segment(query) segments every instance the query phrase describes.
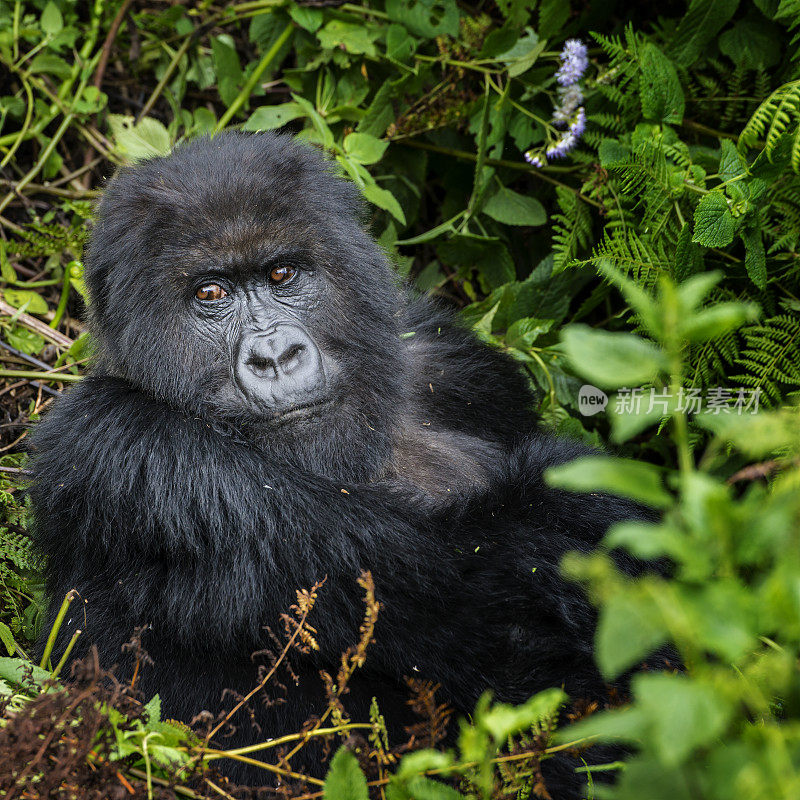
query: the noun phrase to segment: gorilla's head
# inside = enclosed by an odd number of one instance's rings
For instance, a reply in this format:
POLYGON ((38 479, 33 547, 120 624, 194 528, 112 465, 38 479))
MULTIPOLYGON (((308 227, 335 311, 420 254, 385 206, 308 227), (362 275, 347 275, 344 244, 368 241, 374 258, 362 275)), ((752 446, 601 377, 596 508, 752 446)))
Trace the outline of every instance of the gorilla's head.
POLYGON ((155 158, 121 172, 111 181, 102 200, 85 270, 91 299, 91 326, 99 347, 100 367, 166 402, 224 425, 251 429, 297 447, 320 431, 330 449, 371 430, 378 436, 385 410, 402 392, 403 372, 397 314, 400 295, 384 256, 358 223, 360 207, 356 187, 334 176, 317 153, 283 135, 230 133, 181 145, 169 157, 155 158))

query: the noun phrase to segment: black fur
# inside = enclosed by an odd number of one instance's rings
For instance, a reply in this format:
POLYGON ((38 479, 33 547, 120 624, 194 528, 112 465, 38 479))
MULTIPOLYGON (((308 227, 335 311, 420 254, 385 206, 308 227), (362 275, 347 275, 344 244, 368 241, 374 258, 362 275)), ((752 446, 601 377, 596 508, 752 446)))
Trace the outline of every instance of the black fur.
MULTIPOLYGON (((174 154, 119 173, 105 192, 86 265, 98 359, 91 375, 56 404, 36 433, 34 441, 36 536, 49 561, 48 587, 56 605, 68 588, 77 588, 86 605, 74 604, 61 636, 61 647, 76 628, 86 629, 80 644, 97 644, 103 664, 129 668, 120 647, 137 625, 151 624, 143 644, 156 663, 142 675, 144 690, 161 693, 165 714, 187 720, 203 708, 218 709, 223 688, 247 691, 255 679, 250 653, 268 644, 263 630, 294 602, 294 592, 328 576, 312 618, 323 649, 300 666, 301 684, 290 688, 288 703, 256 711, 265 736, 294 731, 310 713, 322 710, 318 668, 335 671, 340 652, 357 640, 363 605, 356 577, 371 569, 383 607, 367 663, 354 680, 350 707, 363 716, 374 693, 387 720, 407 720, 402 676, 425 677, 441 683, 441 699, 468 713, 486 688, 502 700, 520 702, 542 688, 563 685, 572 697, 601 698, 606 690, 591 657, 594 614, 579 589, 559 578, 559 561, 566 550, 592 550, 610 523, 634 513, 624 501, 559 492, 543 485, 542 471, 585 452, 584 447, 537 433, 527 384, 510 361, 479 343, 443 310, 397 286, 382 254, 358 223, 354 188, 331 175, 318 155, 282 136, 228 134, 180 146, 174 154), (189 298, 196 265, 229 260, 243 281, 263 271, 264 253, 302 250, 316 287, 292 312, 337 369, 325 388, 334 403, 318 416, 283 425, 236 403, 230 375, 237 326, 197 325, 189 298)), ((580 781, 562 764, 549 770, 553 798, 578 797, 580 781)), ((257 737, 243 720, 238 742, 257 737)))

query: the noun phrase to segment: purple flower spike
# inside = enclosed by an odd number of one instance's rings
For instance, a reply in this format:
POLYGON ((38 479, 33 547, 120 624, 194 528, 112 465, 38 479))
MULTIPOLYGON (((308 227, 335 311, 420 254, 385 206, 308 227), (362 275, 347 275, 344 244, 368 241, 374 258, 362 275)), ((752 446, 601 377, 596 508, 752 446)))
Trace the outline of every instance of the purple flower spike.
POLYGON ((562 86, 571 86, 581 79, 588 66, 588 53, 586 45, 579 39, 568 39, 565 44, 560 56, 562 64, 556 74, 557 81, 562 86))
POLYGON ((579 107, 574 119, 569 126, 569 133, 573 135, 577 139, 582 136, 586 128, 586 119, 585 110, 583 107, 579 107))
POLYGON ((542 167, 546 164, 539 155, 533 155, 531 151, 527 151, 524 155, 526 161, 530 164, 535 167, 542 167))
POLYGON ((567 131, 552 145, 546 151, 546 157, 553 159, 563 158, 577 143, 577 137, 572 133, 567 131))

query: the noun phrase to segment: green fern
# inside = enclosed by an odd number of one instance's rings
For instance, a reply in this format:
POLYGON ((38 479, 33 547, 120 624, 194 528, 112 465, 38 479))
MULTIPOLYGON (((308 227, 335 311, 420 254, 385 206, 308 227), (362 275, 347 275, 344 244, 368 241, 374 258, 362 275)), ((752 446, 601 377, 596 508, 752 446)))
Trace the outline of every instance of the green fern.
POLYGON ((745 348, 735 362, 747 371, 732 378, 748 388, 761 390, 764 401, 771 405, 778 405, 788 393, 797 391, 800 386, 800 318, 794 315, 784 314, 768 318, 760 324, 749 326, 743 330, 745 348))
POLYGON ((800 80, 795 80, 778 87, 756 110, 740 134, 739 141, 745 147, 760 147, 759 138, 765 137, 763 148, 767 156, 772 156, 784 135, 792 135, 790 160, 791 166, 795 173, 800 173, 800 80))
POLYGON ((587 206, 580 200, 576 194, 562 187, 556 187, 558 206, 561 212, 552 215, 553 231, 554 273, 562 270, 573 261, 580 249, 587 247, 591 239, 592 229, 591 218, 587 206))

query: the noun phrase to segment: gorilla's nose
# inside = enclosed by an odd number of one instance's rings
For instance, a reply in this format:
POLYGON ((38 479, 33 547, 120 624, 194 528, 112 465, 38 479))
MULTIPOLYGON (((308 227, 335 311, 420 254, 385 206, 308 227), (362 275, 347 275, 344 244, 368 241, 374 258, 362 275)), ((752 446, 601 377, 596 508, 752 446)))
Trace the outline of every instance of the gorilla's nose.
POLYGON ((324 384, 324 372, 319 351, 310 336, 298 326, 284 324, 266 332, 256 332, 245 336, 242 341, 236 366, 236 378, 241 388, 250 399, 277 411, 283 411, 314 400, 313 395, 324 384))

